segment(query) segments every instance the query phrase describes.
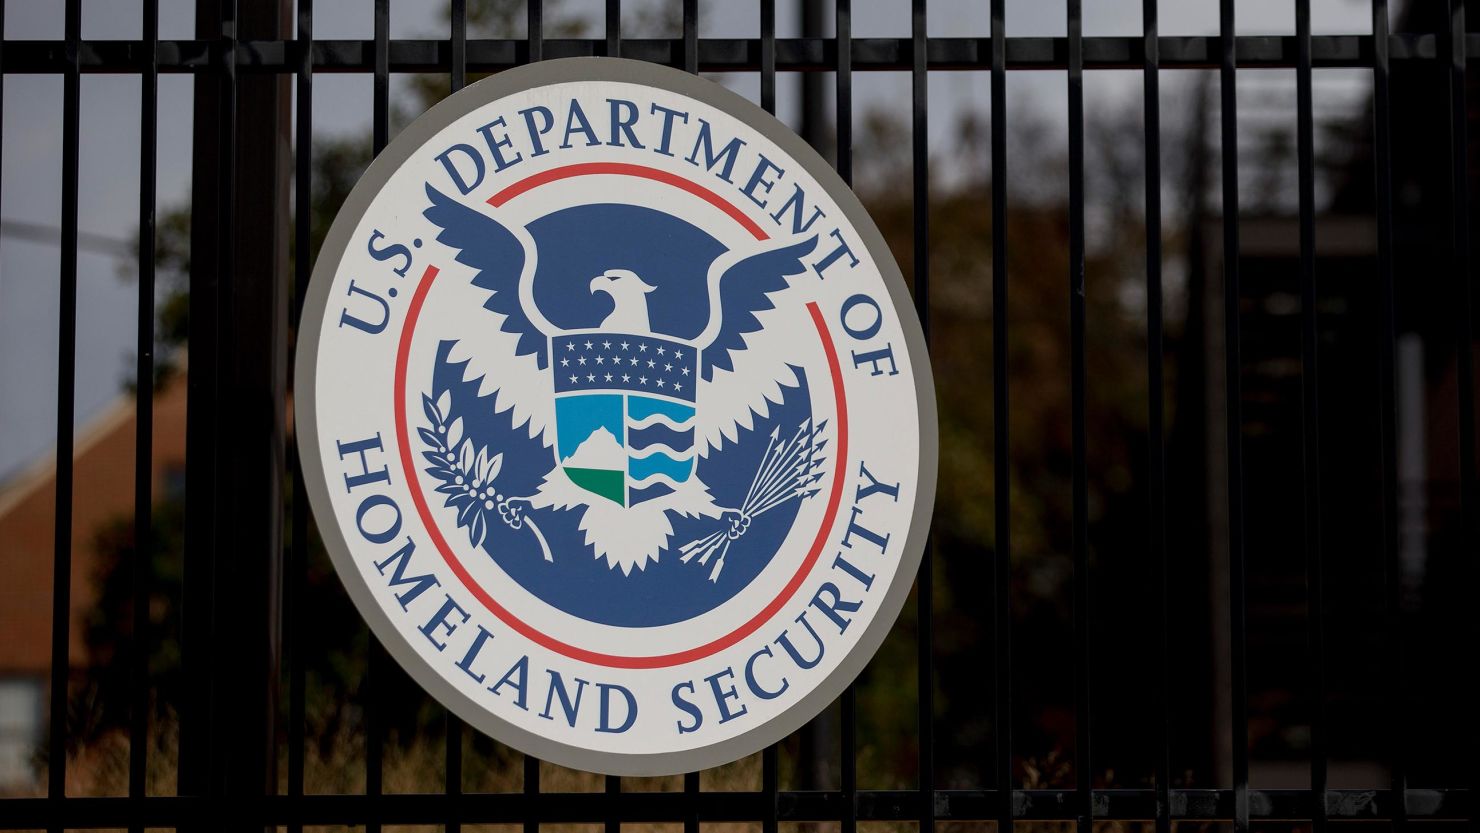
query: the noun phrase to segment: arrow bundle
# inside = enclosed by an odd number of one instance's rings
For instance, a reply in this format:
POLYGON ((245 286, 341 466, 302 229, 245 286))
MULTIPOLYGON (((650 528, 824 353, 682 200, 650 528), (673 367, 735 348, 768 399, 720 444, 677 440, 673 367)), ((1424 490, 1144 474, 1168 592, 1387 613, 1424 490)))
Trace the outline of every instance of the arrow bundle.
POLYGON ((720 530, 690 542, 679 549, 680 562, 687 563, 696 559, 702 565, 714 562, 709 578, 712 582, 718 579, 730 544, 742 534, 754 518, 794 499, 810 498, 819 492, 825 458, 821 453, 828 441, 820 436, 828 422, 824 420, 814 426, 809 418, 800 423, 795 432, 788 440, 780 441, 779 426, 772 431, 766 450, 738 511, 740 522, 736 528, 720 530))

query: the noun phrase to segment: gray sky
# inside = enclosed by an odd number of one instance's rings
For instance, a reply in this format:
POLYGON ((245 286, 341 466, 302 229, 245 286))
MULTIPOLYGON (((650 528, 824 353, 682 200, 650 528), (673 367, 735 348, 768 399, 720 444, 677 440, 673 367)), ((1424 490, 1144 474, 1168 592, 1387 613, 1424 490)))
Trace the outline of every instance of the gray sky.
MULTIPOLYGON (((55 242, 8 235, 0 239, 0 480, 51 451, 55 441, 59 260, 55 242)), ((81 86, 80 230, 105 238, 124 241, 132 235, 137 215, 139 86, 135 77, 84 75, 81 86)), ((60 215, 61 78, 13 75, 4 77, 3 155, 0 159, 0 219, 45 228, 57 227, 60 215)), ((76 422, 81 426, 120 396, 133 351, 137 289, 129 260, 85 250, 79 256, 76 422)), ((183 74, 160 77, 158 181, 160 207, 184 203, 189 187, 191 79, 183 74)), ((952 153, 953 126, 963 113, 989 109, 986 73, 939 73, 930 78, 932 156, 952 153)), ((369 135, 371 106, 370 77, 341 75, 315 79, 315 128, 324 133, 369 135)), ((1063 73, 1013 73, 1009 90, 1009 113, 1030 113, 1055 127, 1063 121, 1063 73)), ((5 18, 7 39, 60 39, 63 35, 63 4, 50 0, 8 0, 5 18)), ((854 81, 856 118, 881 108, 908 122, 909 79, 906 73, 860 73, 854 81)), ((84 38, 140 38, 140 0, 83 0, 84 38)), ((371 0, 317 0, 315 34, 319 38, 372 38, 371 0)), ((932 36, 987 36, 990 31, 986 0, 934 0, 927 25, 932 36)), ((1010 35, 1062 36, 1065 30, 1063 0, 1008 0, 1006 25, 1010 35)), ((740 37, 759 35, 755 5, 741 0, 706 0, 700 4, 701 36, 740 37)), ((909 3, 904 0, 854 0, 855 37, 909 36, 909 3)), ((1094 112, 1140 106, 1140 74, 1130 72, 1091 73, 1086 85, 1091 131, 1094 112)), ((1140 0, 1085 0, 1086 35, 1137 35, 1140 27, 1140 0)), ((1313 30, 1318 34, 1370 34, 1367 0, 1313 0, 1313 30)), ((392 37, 447 37, 442 3, 392 0, 392 37)), ((1162 30, 1165 35, 1216 34, 1218 0, 1177 0, 1163 3, 1162 30)), ((1239 0, 1240 34, 1294 34, 1293 4, 1287 0, 1239 0)), ((193 38, 193 0, 161 0, 161 38, 193 38)), ((589 19, 589 33, 600 35, 603 0, 566 0, 555 8, 589 19)), ((782 78, 778 92, 780 116, 790 124, 797 124, 796 78, 782 78)), ((778 0, 779 35, 797 35, 797 0, 778 0)), ((759 83, 754 74, 721 79, 741 94, 758 99, 759 83)), ((623 21, 635 25, 656 2, 628 0, 623 21)), ((1332 88, 1360 98, 1362 78, 1348 72, 1332 88)))

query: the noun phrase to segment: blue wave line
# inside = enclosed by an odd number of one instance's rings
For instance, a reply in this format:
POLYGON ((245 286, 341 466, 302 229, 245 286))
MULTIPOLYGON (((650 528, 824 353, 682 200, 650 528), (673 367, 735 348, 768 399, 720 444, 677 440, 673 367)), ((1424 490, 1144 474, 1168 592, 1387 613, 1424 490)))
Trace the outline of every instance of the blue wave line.
POLYGON ((632 483, 641 483, 653 475, 665 476, 679 483, 686 481, 692 472, 693 459, 676 460, 663 453, 656 453, 651 456, 640 459, 628 459, 628 472, 632 483))
POLYGON ((654 444, 662 444, 674 449, 690 449, 693 443, 694 429, 678 430, 666 425, 654 424, 644 428, 633 428, 629 422, 627 437, 627 446, 635 452, 654 444))
POLYGON ((644 396, 628 395, 627 417, 632 420, 641 420, 653 414, 660 414, 668 417, 677 422, 683 422, 691 418, 695 412, 695 408, 691 405, 676 403, 644 396))

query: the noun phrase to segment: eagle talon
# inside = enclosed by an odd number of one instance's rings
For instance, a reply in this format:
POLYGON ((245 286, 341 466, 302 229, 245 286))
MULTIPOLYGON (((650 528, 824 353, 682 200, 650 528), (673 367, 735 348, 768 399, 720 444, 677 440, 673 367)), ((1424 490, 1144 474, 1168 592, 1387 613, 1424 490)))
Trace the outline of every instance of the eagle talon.
POLYGON ((497 509, 501 518, 505 524, 516 530, 522 528, 525 513, 531 508, 527 500, 519 498, 506 498, 497 501, 497 509))
POLYGON ((732 510, 728 510, 721 513, 721 520, 728 525, 727 535, 730 540, 738 540, 748 529, 751 522, 751 516, 732 510))

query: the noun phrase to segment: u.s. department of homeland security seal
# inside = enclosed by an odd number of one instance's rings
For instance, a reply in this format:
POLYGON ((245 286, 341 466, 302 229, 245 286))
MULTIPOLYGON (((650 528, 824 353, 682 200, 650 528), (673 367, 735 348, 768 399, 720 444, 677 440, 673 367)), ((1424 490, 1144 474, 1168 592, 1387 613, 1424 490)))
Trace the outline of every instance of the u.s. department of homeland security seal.
POLYGON ((337 571, 373 632, 412 677, 467 722, 522 751, 564 765, 612 774, 663 775, 718 765, 754 752, 794 731, 838 695, 875 652, 902 607, 924 546, 934 494, 937 450, 934 393, 924 341, 896 263, 857 198, 812 150, 771 116, 715 84, 668 68, 600 57, 544 62, 483 80, 441 103, 405 130, 372 164, 335 220, 313 274, 297 352, 297 424, 309 497, 337 571))

